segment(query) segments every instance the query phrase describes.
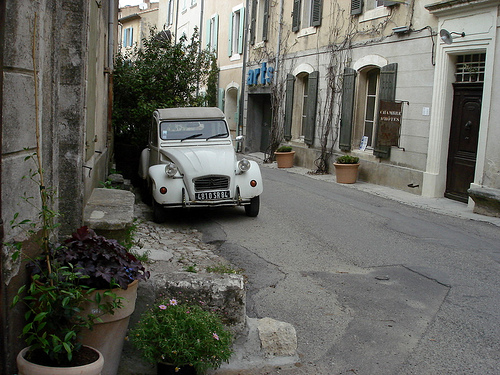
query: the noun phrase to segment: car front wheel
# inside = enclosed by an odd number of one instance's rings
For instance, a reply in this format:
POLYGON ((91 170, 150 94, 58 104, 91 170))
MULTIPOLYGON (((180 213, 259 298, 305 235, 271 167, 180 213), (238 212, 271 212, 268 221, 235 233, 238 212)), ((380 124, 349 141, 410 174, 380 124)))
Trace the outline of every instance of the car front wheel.
POLYGON ((161 205, 156 202, 154 198, 152 198, 153 217, 153 221, 156 223, 162 223, 166 221, 167 215, 166 216, 166 211, 161 205))
POLYGON ((244 206, 246 215, 250 217, 255 217, 258 215, 260 207, 260 197, 258 196, 250 199, 250 204, 244 206))

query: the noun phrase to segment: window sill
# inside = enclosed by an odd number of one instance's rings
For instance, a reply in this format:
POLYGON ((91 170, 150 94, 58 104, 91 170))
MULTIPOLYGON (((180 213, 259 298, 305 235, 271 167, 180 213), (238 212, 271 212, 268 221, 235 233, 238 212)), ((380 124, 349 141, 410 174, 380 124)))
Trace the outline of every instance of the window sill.
POLYGON ((253 49, 255 50, 263 48, 265 46, 265 42, 264 41, 260 41, 260 42, 254 44, 253 49))
POLYGON ((306 36, 316 34, 317 30, 318 29, 314 26, 312 26, 307 28, 301 29, 298 33, 297 38, 305 37, 306 36))
POLYGON ((230 57, 230 61, 235 61, 240 60, 241 57, 240 54, 234 54, 230 57))
POLYGON ((360 23, 365 22, 376 19, 389 16, 390 12, 389 8, 385 7, 377 7, 377 8, 364 12, 362 16, 358 19, 360 23))

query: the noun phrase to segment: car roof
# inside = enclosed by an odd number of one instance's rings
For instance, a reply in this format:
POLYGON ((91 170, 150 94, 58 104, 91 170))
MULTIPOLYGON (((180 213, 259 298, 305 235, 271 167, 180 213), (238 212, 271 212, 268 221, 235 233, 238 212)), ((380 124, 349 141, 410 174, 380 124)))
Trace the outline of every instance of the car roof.
POLYGON ((219 108, 215 107, 183 107, 181 108, 177 108, 157 109, 158 114, 160 120, 176 120, 199 119, 224 119, 225 115, 219 108))

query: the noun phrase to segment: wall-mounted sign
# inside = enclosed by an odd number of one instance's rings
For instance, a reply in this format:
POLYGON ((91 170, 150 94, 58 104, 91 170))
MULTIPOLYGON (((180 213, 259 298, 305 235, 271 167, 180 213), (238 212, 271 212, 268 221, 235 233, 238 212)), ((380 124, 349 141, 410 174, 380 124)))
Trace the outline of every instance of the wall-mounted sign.
POLYGON ((400 129, 401 125, 402 111, 402 102, 380 101, 377 144, 380 146, 399 146, 400 129))
POLYGON ((267 67, 267 63, 263 62, 260 68, 253 69, 248 71, 247 81, 247 85, 251 86, 252 85, 257 85, 259 84, 264 85, 269 84, 272 82, 274 71, 274 67, 267 67))

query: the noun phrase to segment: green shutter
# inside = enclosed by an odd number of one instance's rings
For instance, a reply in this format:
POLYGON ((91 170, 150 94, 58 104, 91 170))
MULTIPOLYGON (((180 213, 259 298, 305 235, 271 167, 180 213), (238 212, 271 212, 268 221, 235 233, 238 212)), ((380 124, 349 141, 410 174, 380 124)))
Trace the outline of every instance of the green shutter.
POLYGON ((232 56, 233 51, 232 50, 232 44, 233 28, 233 24, 234 12, 230 13, 229 23, 228 42, 228 56, 232 56))
POLYGON ((240 103, 241 97, 240 99, 241 92, 240 88, 238 88, 237 99, 237 107, 235 115, 235 122, 237 127, 236 132, 237 135, 241 135, 239 134, 240 128, 240 103))
POLYGON ((214 31, 213 30, 212 36, 213 34, 213 40, 211 40, 212 48, 212 49, 217 55, 218 45, 218 28, 219 18, 218 14, 216 14, 213 19, 212 27, 214 31))
MULTIPOLYGON (((394 64, 389 64, 381 68, 380 74, 379 95, 379 100, 388 101, 394 101, 395 99, 396 84, 397 70, 397 63, 392 63, 394 64)), ((375 140, 374 155, 381 158, 389 158, 390 154, 391 146, 382 146, 378 144, 378 126, 376 130, 375 140)))
POLYGON ((311 145, 313 144, 315 132, 316 115, 317 101, 318 89, 318 85, 319 71, 314 71, 309 74, 308 79, 308 89, 306 107, 306 115, 304 127, 304 140, 306 144, 311 145))
POLYGON ((321 25, 322 13, 322 0, 313 0, 312 7, 312 26, 319 26, 321 25))
POLYGON ((403 3, 401 2, 403 1, 398 1, 384 0, 383 3, 384 6, 387 7, 393 6, 395 5, 403 3))
POLYGON ((250 29, 249 42, 252 45, 256 44, 255 43, 256 27, 257 7, 257 0, 252 0, 251 11, 250 29))
POLYGON ((291 138, 292 119, 293 109, 294 84, 295 80, 295 76, 291 74, 287 74, 286 83, 286 89, 285 96, 286 94, 285 103, 284 126, 284 137, 288 142, 291 138))
POLYGON ((267 41, 268 39, 268 34, 269 14, 269 4, 270 0, 264 0, 264 8, 262 24, 262 39, 263 41, 267 41))
POLYGON ((351 0, 351 15, 357 15, 362 13, 363 4, 363 0, 351 0))
POLYGON ((219 88, 218 99, 218 103, 217 105, 220 110, 224 111, 225 99, 225 92, 224 88, 219 88))
POLYGON ((206 46, 207 50, 210 50, 211 44, 211 35, 212 19, 208 19, 207 21, 206 28, 206 33, 205 31, 206 37, 206 46))
POLYGON ((245 28, 245 9, 241 7, 240 12, 240 21, 238 37, 238 53, 241 54, 243 53, 244 32, 245 28))
POLYGON ((352 135, 355 92, 356 70, 346 67, 344 70, 343 80, 342 97, 341 122, 340 123, 340 133, 339 146, 342 151, 351 151, 351 141, 352 135))
POLYGON ((301 0, 294 0, 293 4, 292 23, 292 31, 295 32, 299 30, 300 28, 300 14, 301 4, 301 0))

